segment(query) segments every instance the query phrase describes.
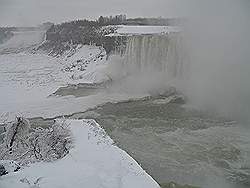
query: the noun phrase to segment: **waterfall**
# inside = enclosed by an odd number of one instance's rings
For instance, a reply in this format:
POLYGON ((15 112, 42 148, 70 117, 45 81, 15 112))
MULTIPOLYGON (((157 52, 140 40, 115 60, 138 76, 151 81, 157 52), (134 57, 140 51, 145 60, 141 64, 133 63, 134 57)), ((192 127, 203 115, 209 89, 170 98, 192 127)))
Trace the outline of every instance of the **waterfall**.
POLYGON ((183 50, 181 43, 181 36, 177 33, 170 33, 172 34, 160 35, 142 35, 130 36, 127 43, 126 50, 124 55, 123 68, 127 75, 134 74, 152 72, 158 72, 165 73, 169 77, 175 78, 177 77, 179 78, 183 76, 184 67, 183 50))

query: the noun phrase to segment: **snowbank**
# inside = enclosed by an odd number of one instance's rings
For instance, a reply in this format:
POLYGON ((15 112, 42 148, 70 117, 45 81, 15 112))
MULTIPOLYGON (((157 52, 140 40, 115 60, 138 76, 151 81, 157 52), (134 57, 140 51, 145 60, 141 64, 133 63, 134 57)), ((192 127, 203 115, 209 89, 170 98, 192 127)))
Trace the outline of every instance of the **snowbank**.
POLYGON ((106 135, 103 129, 93 120, 67 120, 67 123, 70 123, 70 127, 72 132, 74 147, 66 157, 53 163, 37 163, 25 168, 18 172, 9 174, 0 178, 0 188, 25 188, 29 187, 54 188, 81 188, 85 187, 90 188, 158 188, 159 186, 128 154, 117 147, 113 145, 112 139, 106 135))

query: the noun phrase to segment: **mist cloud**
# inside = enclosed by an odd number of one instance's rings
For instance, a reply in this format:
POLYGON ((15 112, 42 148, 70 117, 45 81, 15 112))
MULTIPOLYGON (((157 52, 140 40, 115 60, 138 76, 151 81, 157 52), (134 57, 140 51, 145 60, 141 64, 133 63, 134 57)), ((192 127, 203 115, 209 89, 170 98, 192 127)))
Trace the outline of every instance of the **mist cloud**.
POLYGON ((250 104, 249 100, 250 94, 250 86, 249 82, 250 68, 250 39, 249 35, 250 31, 249 18, 249 8, 250 2, 245 0, 240 0, 236 1, 230 0, 221 0, 199 1, 193 0, 187 7, 189 11, 189 21, 186 28, 187 40, 191 58, 190 79, 186 84, 185 91, 192 103, 201 107, 220 112, 230 117, 249 120, 250 110, 250 104))

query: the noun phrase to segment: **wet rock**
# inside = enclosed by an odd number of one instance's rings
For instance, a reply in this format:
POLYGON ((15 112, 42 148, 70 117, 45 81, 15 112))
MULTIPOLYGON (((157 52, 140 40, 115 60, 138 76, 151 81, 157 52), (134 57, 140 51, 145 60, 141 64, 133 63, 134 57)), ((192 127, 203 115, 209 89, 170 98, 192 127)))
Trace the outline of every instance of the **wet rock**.
POLYGON ((8 174, 8 173, 5 168, 1 163, 0 166, 0 176, 2 176, 8 174))

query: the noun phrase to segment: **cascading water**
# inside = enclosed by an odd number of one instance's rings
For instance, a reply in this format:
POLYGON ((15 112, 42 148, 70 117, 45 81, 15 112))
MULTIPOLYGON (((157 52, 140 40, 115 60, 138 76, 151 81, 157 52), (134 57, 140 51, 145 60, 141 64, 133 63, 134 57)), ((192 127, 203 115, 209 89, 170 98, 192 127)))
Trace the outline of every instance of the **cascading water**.
MULTIPOLYGON (((115 84, 115 89, 123 89, 122 91, 132 91, 157 94, 156 98, 160 96, 155 103, 147 100, 114 104, 110 104, 101 107, 97 114, 105 114, 98 117, 99 123, 110 130, 115 129, 110 133, 120 146, 130 152, 132 156, 142 164, 144 168, 159 182, 172 181, 197 185, 208 188, 219 188, 223 187, 238 188, 245 188, 250 186, 250 175, 249 160, 250 153, 249 142, 249 130, 236 121, 231 121, 235 116, 224 115, 217 106, 224 108, 225 104, 220 103, 226 99, 238 99, 231 96, 237 92, 244 100, 245 105, 249 96, 243 89, 235 90, 241 86, 242 80, 247 80, 248 67, 230 70, 232 66, 226 62, 220 62, 216 55, 223 54, 216 45, 207 43, 200 39, 206 39, 207 34, 197 37, 200 45, 191 45, 186 37, 184 41, 189 44, 187 49, 180 33, 172 33, 164 35, 136 35, 128 36, 127 45, 122 61, 122 67, 118 67, 117 72, 124 77, 115 84), (162 99, 162 92, 168 92, 168 86, 174 86, 185 95, 190 105, 171 104, 168 100, 162 99), (201 107, 197 111, 187 106, 195 107, 196 103, 190 102, 190 98, 197 102, 205 101, 216 107, 211 110, 201 103, 201 107), (206 47, 212 45, 210 49, 206 47), (235 83, 239 83, 236 88, 235 83), (204 42, 201 46, 200 41, 204 42), (186 54, 186 50, 190 51, 186 54)), ((236 108, 242 109, 240 102, 233 107, 238 111, 245 114, 244 109, 240 111, 236 108)), ((230 100, 226 106, 231 111, 233 102, 238 100, 230 100)))
POLYGON ((160 35, 138 35, 129 37, 126 49, 124 56, 123 66, 125 71, 127 75, 142 73, 153 72, 158 72, 165 73, 166 76, 172 78, 179 78, 183 76, 184 70, 186 68, 184 64, 183 53, 183 49, 181 43, 181 37, 175 33, 170 34, 160 35))

